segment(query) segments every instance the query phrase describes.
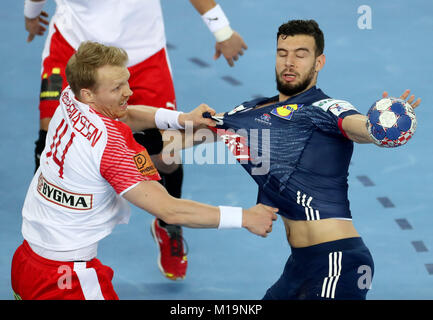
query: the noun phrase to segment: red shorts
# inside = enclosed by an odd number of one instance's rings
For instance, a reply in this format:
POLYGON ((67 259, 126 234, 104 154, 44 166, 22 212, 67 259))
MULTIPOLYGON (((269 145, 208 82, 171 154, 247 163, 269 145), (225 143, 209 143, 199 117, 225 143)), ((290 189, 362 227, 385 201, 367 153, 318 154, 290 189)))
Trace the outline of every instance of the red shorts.
POLYGON ((18 247, 13 257, 11 272, 11 279, 12 287, 16 299, 31 300, 118 300, 118 297, 112 285, 113 271, 110 267, 104 265, 96 258, 86 262, 64 262, 49 260, 42 257, 33 252, 26 240, 25 240, 22 245, 18 247))
MULTIPOLYGON (((140 104, 161 108, 176 109, 176 105, 174 87, 165 49, 164 48, 142 62, 128 68, 130 75, 129 84, 133 93, 128 102, 129 105, 140 104)), ((56 28, 49 41, 49 55, 43 59, 43 69, 41 77, 41 86, 39 110, 40 110, 40 119, 52 117, 59 103, 58 101, 61 91, 68 85, 66 80, 65 69, 68 61, 75 51, 67 42, 56 28)))

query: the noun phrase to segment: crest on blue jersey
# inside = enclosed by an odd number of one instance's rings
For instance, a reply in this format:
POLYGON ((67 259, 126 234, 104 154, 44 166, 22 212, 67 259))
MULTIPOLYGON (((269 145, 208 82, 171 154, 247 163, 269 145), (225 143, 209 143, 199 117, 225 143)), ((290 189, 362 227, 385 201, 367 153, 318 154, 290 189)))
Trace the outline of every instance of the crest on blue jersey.
POLYGON ((290 120, 292 117, 295 111, 296 111, 304 105, 302 104, 287 104, 289 105, 284 105, 273 109, 270 113, 278 117, 282 118, 286 120, 290 120))
POLYGON ((265 113, 261 115, 260 116, 255 118, 255 121, 266 125, 272 125, 270 119, 271 121, 271 116, 267 113, 265 113))

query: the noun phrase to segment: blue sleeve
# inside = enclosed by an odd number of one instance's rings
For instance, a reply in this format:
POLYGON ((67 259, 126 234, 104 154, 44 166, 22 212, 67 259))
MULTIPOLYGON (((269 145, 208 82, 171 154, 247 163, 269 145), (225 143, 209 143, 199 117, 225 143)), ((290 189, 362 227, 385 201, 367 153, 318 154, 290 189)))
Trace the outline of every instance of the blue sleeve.
POLYGON ((345 134, 342 128, 342 120, 347 116, 355 114, 360 114, 358 110, 354 106, 348 102, 343 100, 329 99, 325 99, 313 103, 313 107, 311 110, 310 118, 314 125, 324 132, 336 134, 345 134))

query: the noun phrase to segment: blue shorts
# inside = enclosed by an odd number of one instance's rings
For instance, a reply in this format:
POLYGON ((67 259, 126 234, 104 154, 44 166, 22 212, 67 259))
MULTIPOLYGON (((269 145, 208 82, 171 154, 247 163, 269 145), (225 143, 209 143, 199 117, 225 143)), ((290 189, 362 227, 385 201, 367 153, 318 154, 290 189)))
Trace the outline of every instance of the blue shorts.
POLYGON ((347 300, 358 299, 365 300, 367 292, 371 287, 371 283, 374 272, 374 265, 372 257, 369 250, 360 237, 337 240, 302 248, 292 248, 292 252, 285 266, 283 273, 278 281, 271 287, 267 291, 263 299, 266 300, 299 300, 336 299, 347 300))

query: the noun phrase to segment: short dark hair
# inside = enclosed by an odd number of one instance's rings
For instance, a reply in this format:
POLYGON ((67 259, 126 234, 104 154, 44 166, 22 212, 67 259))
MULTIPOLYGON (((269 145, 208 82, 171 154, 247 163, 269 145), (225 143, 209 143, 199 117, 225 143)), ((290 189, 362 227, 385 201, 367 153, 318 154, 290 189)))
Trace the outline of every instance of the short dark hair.
POLYGON ((289 36, 302 35, 307 35, 311 36, 315 39, 316 49, 316 57, 322 54, 324 50, 324 36, 322 31, 319 27, 318 23, 314 20, 291 20, 281 25, 278 30, 277 37, 277 42, 281 35, 289 36))

